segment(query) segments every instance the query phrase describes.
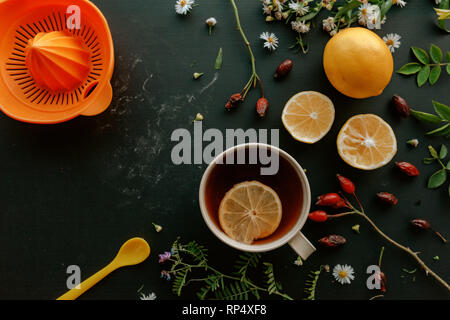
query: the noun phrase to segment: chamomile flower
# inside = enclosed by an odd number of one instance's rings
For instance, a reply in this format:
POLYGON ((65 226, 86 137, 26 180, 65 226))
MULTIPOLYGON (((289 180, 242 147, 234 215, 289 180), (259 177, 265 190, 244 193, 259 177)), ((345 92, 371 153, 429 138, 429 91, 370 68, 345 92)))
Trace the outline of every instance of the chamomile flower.
POLYGON ((309 12, 309 6, 299 2, 295 1, 289 3, 289 8, 297 14, 301 16, 302 16, 309 12))
POLYGON ((274 11, 279 11, 279 12, 283 11, 284 7, 283 8, 283 4, 281 0, 273 0, 273 3, 272 4, 274 8, 274 11))
POLYGON ((375 6, 372 5, 367 3, 363 3, 359 8, 358 19, 359 24, 366 26, 370 17, 372 16, 374 9, 375 6))
POLYGON ((353 279, 354 281, 354 269, 349 265, 339 265, 339 264, 334 267, 333 271, 333 275, 336 280, 337 281, 342 284, 350 284, 353 279))
POLYGON ((182 15, 187 15, 192 8, 195 3, 195 0, 177 0, 175 7, 176 13, 182 15))
POLYGON ((264 48, 266 48, 271 51, 276 50, 278 46, 278 39, 274 33, 264 32, 260 35, 260 39, 264 40, 264 48))
POLYGON ((335 28, 336 27, 335 22, 335 21, 334 17, 331 17, 331 16, 321 22, 323 23, 323 29, 328 32, 329 32, 335 28))
POLYGON ((155 293, 151 293, 147 295, 146 295, 142 293, 140 299, 141 300, 156 300, 157 297, 155 293))
POLYGON ((406 6, 407 2, 403 0, 393 0, 392 3, 398 6, 402 7, 406 6))
POLYGON ((294 21, 290 23, 293 30, 299 33, 306 33, 310 31, 310 24, 303 21, 294 21))
POLYGON ((397 49, 400 47, 401 43, 400 41, 401 37, 400 35, 391 33, 383 37, 383 42, 384 40, 386 44, 392 53, 397 49))
POLYGON ((373 11, 368 18, 367 23, 367 28, 370 29, 381 29, 381 24, 384 24, 386 20, 386 15, 382 20, 381 17, 381 11, 379 7, 374 5, 373 11))

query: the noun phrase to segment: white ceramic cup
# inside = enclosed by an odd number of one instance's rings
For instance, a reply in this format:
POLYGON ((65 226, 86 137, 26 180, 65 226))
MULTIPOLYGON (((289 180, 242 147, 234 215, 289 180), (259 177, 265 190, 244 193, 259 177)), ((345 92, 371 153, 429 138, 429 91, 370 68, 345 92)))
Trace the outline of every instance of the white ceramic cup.
MULTIPOLYGON (((206 169, 202 178, 199 190, 199 202, 203 219, 211 231, 224 243, 238 250, 249 252, 264 252, 272 250, 282 246, 288 242, 294 251, 304 260, 308 258, 316 249, 310 242, 301 232, 301 230, 307 219, 309 213, 311 202, 311 196, 309 184, 307 178, 303 169, 294 158, 284 151, 274 146, 258 143, 249 143, 235 146, 223 152, 212 161, 206 169), (297 220, 293 226, 280 237, 269 242, 250 244, 241 243, 231 238, 223 232, 219 225, 212 221, 211 216, 208 211, 205 199, 206 184, 211 173, 220 160, 228 155, 233 154, 242 148, 261 148, 259 147, 267 148, 274 152, 276 152, 287 161, 298 175, 292 179, 298 179, 301 185, 302 195, 298 195, 303 199, 300 213, 297 220)), ((234 164, 224 164, 232 166, 234 164)))

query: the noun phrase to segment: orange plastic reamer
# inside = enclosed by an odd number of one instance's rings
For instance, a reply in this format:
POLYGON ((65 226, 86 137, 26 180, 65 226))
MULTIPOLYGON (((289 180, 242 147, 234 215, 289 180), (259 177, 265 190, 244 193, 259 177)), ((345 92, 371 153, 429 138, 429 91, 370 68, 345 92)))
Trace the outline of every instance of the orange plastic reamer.
POLYGON ((89 116, 97 115, 107 109, 112 99, 111 79, 114 67, 114 52, 112 38, 106 19, 96 6, 87 0, 0 0, 0 59, 1 72, 0 81, 0 109, 9 116, 17 120, 32 123, 48 124, 64 122, 80 115, 89 116))

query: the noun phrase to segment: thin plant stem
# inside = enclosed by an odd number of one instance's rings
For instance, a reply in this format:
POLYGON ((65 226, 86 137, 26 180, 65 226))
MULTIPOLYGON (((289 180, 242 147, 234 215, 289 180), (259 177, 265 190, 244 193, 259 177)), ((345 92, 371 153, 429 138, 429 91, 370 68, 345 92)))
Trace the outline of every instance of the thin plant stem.
POLYGON ((250 89, 253 83, 253 87, 255 87, 257 82, 259 82, 262 90, 262 83, 259 76, 258 75, 256 69, 256 60, 253 53, 250 43, 247 38, 242 28, 241 24, 238 10, 234 0, 230 0, 230 2, 233 8, 236 22, 238 31, 239 31, 244 42, 249 51, 252 69, 252 74, 249 81, 247 83, 242 91, 243 93, 243 98, 244 100, 246 96, 250 89))
MULTIPOLYGON (((344 199, 352 211, 349 211, 348 214, 356 214, 362 217, 372 226, 374 230, 382 236, 382 237, 393 245, 404 251, 413 257, 418 263, 426 272, 427 276, 429 274, 450 291, 450 285, 438 275, 434 272, 419 258, 418 253, 414 252, 408 247, 403 246, 389 237, 380 229, 377 226, 367 215, 363 210, 357 210, 344 196, 344 199)), ((339 215, 345 216, 345 212, 339 215)), ((355 197, 357 200, 356 194, 355 197)))
POLYGON ((377 227, 375 223, 363 212, 355 212, 362 217, 372 226, 374 230, 378 233, 386 240, 395 246, 404 251, 413 257, 422 268, 426 271, 427 275, 429 274, 450 291, 450 287, 449 284, 434 272, 419 258, 418 254, 413 251, 408 247, 406 247, 393 240, 377 227))
MULTIPOLYGON (((201 268, 205 270, 205 271, 209 270, 213 272, 217 275, 230 280, 242 281, 242 278, 238 277, 231 276, 223 273, 212 267, 208 265, 200 264, 195 265, 191 265, 180 260, 170 259, 167 260, 169 261, 186 266, 184 268, 176 269, 177 270, 168 271, 169 273, 173 273, 188 269, 201 268)), ((250 286, 254 289, 264 292, 268 293, 268 289, 255 285, 252 281, 248 281, 244 278, 245 283, 250 286)), ((286 299, 287 300, 293 300, 293 298, 286 294, 282 293, 278 291, 274 291, 273 293, 286 299)), ((187 281, 184 285, 185 286, 194 281, 203 281, 208 278, 203 278, 195 279, 195 278, 187 281)))
POLYGON ((383 246, 380 253, 378 265, 381 270, 382 256, 383 258, 384 248, 385 250, 384 246, 383 246))

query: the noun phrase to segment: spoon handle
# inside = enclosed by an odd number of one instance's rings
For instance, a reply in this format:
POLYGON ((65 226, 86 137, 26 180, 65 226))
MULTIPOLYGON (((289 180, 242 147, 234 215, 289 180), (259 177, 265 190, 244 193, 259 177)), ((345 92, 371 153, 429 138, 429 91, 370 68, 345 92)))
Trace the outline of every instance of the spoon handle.
POLYGON ((108 265, 87 279, 80 284, 78 288, 75 288, 70 290, 58 298, 56 300, 74 300, 77 298, 109 274, 118 268, 118 266, 112 262, 108 265))

